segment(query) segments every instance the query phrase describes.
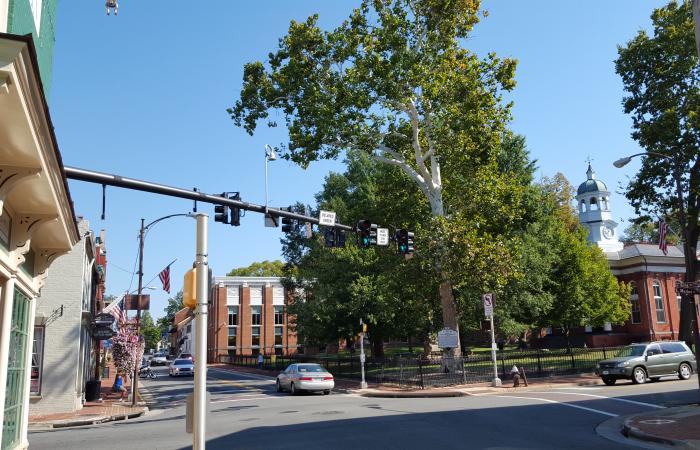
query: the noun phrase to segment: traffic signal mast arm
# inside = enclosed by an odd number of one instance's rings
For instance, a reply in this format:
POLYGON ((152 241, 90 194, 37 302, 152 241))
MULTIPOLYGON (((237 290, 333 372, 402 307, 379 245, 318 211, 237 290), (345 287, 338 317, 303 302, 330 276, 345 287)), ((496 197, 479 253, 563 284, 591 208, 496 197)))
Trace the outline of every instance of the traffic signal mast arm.
MULTIPOLYGON (((121 176, 83 169, 65 166, 64 170, 67 178, 104 185, 112 186, 181 198, 219 205, 229 206, 234 208, 277 216, 315 224, 319 224, 319 218, 307 216, 282 209, 271 208, 239 200, 189 190, 121 176)), ((332 227, 349 231, 354 231, 353 227, 337 223, 332 227)))

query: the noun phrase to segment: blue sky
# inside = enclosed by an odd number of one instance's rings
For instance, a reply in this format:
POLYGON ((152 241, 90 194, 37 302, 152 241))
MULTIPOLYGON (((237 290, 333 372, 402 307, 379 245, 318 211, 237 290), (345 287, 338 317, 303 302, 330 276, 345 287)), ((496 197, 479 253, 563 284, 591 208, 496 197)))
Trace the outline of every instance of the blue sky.
MULTIPOLYGON (((196 187, 205 192, 240 191, 244 201, 264 203, 264 144, 283 141, 285 131, 262 129, 253 138, 234 126, 225 111, 237 98, 244 63, 263 58, 276 47, 292 19, 301 20, 317 12, 323 27, 334 27, 348 14, 357 1, 300 1, 236 2, 219 0, 199 3, 121 0, 119 17, 105 16, 104 1, 59 1, 52 93, 49 101, 64 164, 187 188, 196 187)), ((605 181, 612 192, 613 215, 623 229, 633 213, 617 187, 639 167, 634 163, 621 170, 612 167, 612 160, 639 150, 630 136, 631 120, 621 111, 622 85, 613 68, 617 45, 626 43, 641 28, 649 28, 652 9, 666 2, 630 0, 583 2, 494 0, 483 3, 491 14, 479 24, 466 45, 481 56, 490 51, 519 59, 516 89, 509 97, 514 103, 512 129, 526 136, 531 155, 538 160, 540 177, 562 172, 576 186, 585 179, 586 159, 590 155, 599 178, 605 181)), ((151 221, 168 214, 190 212, 192 202, 108 187, 106 219, 101 221, 101 186, 70 180, 76 213, 87 218, 96 232, 105 228, 108 253, 107 293, 118 295, 137 286, 134 271, 140 218, 151 221)), ((280 229, 265 228, 260 214, 250 213, 238 228, 213 222, 213 206, 200 204, 199 209, 210 214, 209 262, 216 276, 260 260, 280 259, 280 229)), ((143 282, 160 287, 156 274, 171 261, 173 292, 181 288, 182 276, 194 260, 195 228, 193 219, 175 218, 156 224, 146 238, 143 282)), ((311 204, 329 170, 343 171, 340 161, 314 163, 307 171, 281 159, 269 164, 270 206, 285 206, 300 200, 311 204)), ((161 290, 151 292, 151 314, 160 317, 168 295, 161 290)))

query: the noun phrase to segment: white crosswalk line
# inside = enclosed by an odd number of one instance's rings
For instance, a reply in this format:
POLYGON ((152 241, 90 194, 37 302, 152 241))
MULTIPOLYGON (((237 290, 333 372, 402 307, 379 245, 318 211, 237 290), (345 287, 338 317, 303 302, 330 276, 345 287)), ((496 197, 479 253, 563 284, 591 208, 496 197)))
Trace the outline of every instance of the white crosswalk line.
POLYGON ((554 393, 550 392, 546 392, 530 391, 530 393, 537 394, 563 394, 583 396, 596 398, 605 399, 627 403, 655 408, 660 409, 665 409, 665 407, 659 405, 636 401, 618 398, 592 394, 587 394, 575 392, 558 392, 554 393))
POLYGON ((537 397, 511 396, 512 395, 497 395, 497 397, 506 398, 511 398, 531 400, 536 400, 548 403, 557 404, 596 413, 612 417, 618 417, 618 414, 611 413, 604 411, 577 405, 565 402, 561 402, 549 399, 537 397))

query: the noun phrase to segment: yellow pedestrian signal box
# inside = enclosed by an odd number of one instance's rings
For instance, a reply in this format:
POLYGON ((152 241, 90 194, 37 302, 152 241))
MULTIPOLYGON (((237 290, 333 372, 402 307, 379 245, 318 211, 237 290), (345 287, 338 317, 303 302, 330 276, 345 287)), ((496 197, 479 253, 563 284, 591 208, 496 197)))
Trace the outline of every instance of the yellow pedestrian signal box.
POLYGON ((363 322, 362 327, 362 332, 365 333, 367 332, 367 324, 364 324, 363 322))
POLYGON ((183 303, 185 307, 195 310, 197 302, 196 293, 196 269, 193 268, 186 272, 184 276, 183 291, 183 303))

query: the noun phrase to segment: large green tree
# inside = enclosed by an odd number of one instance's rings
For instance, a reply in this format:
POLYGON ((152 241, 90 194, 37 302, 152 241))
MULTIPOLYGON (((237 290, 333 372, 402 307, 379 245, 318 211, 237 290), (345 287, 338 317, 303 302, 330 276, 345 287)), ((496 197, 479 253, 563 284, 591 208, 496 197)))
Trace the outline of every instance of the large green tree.
MULTIPOLYGON (((353 149, 364 152, 377 161, 399 167, 417 189, 436 220, 431 225, 435 235, 455 240, 465 231, 499 218, 508 220, 514 215, 509 209, 512 193, 508 179, 499 177, 496 170, 499 145, 510 114, 510 107, 501 100, 502 91, 514 88, 515 60, 497 58, 492 52, 482 60, 462 46, 479 19, 480 2, 476 0, 364 0, 341 25, 330 31, 321 30, 314 15, 302 23, 292 22, 287 35, 280 39, 278 50, 269 54, 267 65, 257 61, 246 65, 240 98, 229 111, 236 124, 253 134, 261 120, 276 126, 270 118, 271 110, 285 118, 290 142, 280 145, 285 157, 305 167, 315 160, 336 157, 343 151, 353 149)), ((451 256, 449 247, 437 242, 430 254, 436 258, 430 270, 437 271, 444 326, 458 330, 458 313, 453 294, 451 262, 466 260, 467 253, 451 256)), ((499 237, 486 228, 469 236, 471 249, 499 237)), ((503 273, 500 264, 493 273, 503 273)), ((494 246, 508 246, 502 242, 494 242, 494 246)))
POLYGON ((250 266, 232 269, 226 276, 245 276, 268 277, 278 277, 284 275, 284 263, 278 260, 270 261, 265 260, 261 262, 253 262, 250 266))
MULTIPOLYGON (((632 116, 634 129, 632 136, 643 149, 668 157, 651 156, 642 158, 642 167, 627 186, 626 196, 638 213, 653 214, 663 217, 685 212, 685 239, 684 248, 686 255, 686 281, 695 281, 697 274, 696 246, 700 232, 699 222, 700 208, 700 99, 700 66, 696 49, 691 3, 671 1, 666 6, 654 10, 651 16, 653 23, 653 36, 642 30, 624 46, 618 48, 619 57, 616 61, 616 71, 621 76, 627 96, 623 100, 624 111, 632 116), (678 186, 685 195, 682 205, 676 194, 678 186), (677 187, 677 177, 681 181, 677 187)), ((681 309, 680 338, 691 341, 691 323, 694 312, 691 296, 684 296, 681 309)))
POLYGON ((149 312, 145 311, 142 315, 140 321, 140 335, 143 336, 145 343, 145 350, 154 349, 156 348, 161 336, 161 325, 154 323, 153 319, 149 312))

